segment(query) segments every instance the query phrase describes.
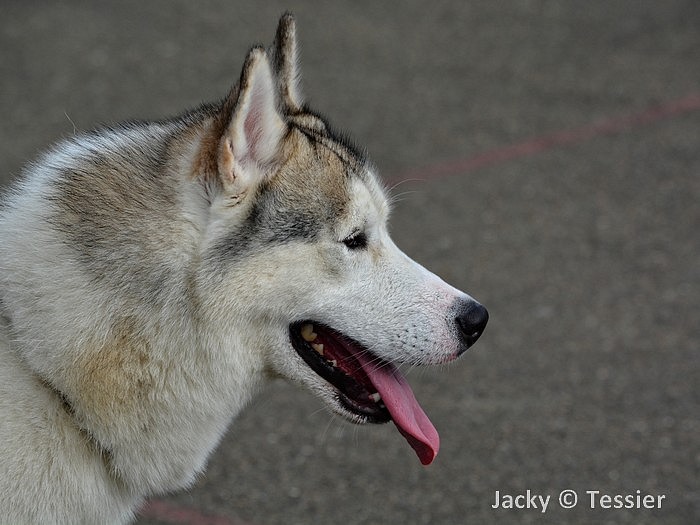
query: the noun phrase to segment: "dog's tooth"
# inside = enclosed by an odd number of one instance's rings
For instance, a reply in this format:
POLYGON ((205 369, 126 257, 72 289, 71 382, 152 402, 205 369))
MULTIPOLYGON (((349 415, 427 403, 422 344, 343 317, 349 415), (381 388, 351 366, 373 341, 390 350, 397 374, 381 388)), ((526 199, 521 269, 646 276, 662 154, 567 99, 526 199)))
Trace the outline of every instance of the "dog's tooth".
POLYGON ((369 395, 370 399, 371 399, 376 403, 378 403, 382 399, 380 394, 378 393, 374 393, 369 395))
POLYGON ((333 367, 337 367, 337 360, 331 360, 330 363, 333 367))
POLYGON ((313 331, 314 329, 313 325, 309 323, 306 324, 301 327, 301 334, 303 339, 308 342, 312 342, 317 338, 317 334, 313 331))
POLYGON ((313 343, 315 344, 311 344, 312 348, 318 353, 321 355, 325 354, 324 353, 324 346, 325 345, 321 344, 313 343))

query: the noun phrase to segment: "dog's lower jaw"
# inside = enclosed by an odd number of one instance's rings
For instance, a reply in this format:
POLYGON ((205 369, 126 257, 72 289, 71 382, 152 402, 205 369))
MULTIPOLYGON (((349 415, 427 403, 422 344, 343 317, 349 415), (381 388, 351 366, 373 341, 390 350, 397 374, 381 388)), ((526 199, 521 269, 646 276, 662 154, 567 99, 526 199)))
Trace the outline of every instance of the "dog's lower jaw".
POLYGON ((290 324, 289 330, 290 342, 297 353, 320 380, 327 382, 324 386, 333 388, 332 395, 326 395, 326 399, 336 410, 352 421, 378 423, 393 421, 399 431, 413 448, 424 465, 431 463, 439 450, 439 436, 433 425, 416 400, 408 382, 395 364, 380 358, 356 340, 327 326, 308 320, 290 324))

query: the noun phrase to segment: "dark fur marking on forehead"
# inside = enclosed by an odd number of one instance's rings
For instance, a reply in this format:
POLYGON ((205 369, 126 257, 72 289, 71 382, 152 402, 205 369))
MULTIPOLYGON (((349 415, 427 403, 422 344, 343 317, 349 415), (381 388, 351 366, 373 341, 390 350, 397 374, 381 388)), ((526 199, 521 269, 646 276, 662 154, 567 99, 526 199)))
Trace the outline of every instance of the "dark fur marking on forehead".
POLYGON ((308 138, 313 145, 319 144, 325 147, 337 156, 343 164, 350 168, 351 172, 361 176, 363 172, 363 168, 366 164, 366 159, 364 154, 350 139, 347 135, 335 132, 325 119, 321 116, 308 110, 288 117, 290 126, 297 130, 308 138))
MULTIPOLYGON (((333 196, 333 192, 323 194, 336 200, 332 203, 319 201, 314 205, 309 204, 308 197, 301 194, 304 186, 293 189, 273 177, 257 189, 256 195, 251 196, 255 201, 246 219, 212 248, 210 254, 218 263, 230 265, 246 254, 260 253, 267 247, 283 245, 292 242, 312 242, 317 240, 322 231, 334 222, 338 215, 343 213, 342 197, 333 196)), ((348 138, 334 133, 326 121, 320 116, 307 110, 285 115, 289 128, 298 132, 307 138, 313 151, 323 147, 338 159, 346 176, 365 179, 367 162, 364 156, 348 138)))

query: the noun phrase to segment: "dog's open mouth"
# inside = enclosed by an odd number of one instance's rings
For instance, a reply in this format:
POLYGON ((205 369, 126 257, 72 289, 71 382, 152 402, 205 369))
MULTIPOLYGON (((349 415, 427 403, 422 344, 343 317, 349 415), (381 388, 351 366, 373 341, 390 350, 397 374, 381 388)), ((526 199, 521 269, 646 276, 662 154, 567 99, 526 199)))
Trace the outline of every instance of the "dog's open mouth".
POLYGON ((352 339, 322 324, 311 321, 302 321, 290 324, 290 339, 293 347, 311 369, 334 387, 338 394, 338 399, 345 409, 363 422, 383 423, 391 420, 413 448, 424 465, 430 464, 439 450, 439 435, 417 402, 410 387, 404 377, 394 365, 373 355, 364 347, 352 339))

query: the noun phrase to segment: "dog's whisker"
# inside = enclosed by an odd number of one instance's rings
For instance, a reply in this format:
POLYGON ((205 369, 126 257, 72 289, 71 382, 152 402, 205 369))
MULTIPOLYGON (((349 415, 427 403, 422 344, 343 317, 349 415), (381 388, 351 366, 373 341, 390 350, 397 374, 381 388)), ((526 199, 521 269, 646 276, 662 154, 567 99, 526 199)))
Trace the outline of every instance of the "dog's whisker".
POLYGON ((395 204, 399 202, 402 202, 406 196, 415 194, 418 192, 414 190, 408 190, 395 195, 390 196, 390 201, 391 205, 395 204))
POLYGON ((394 191, 395 189, 401 185, 412 182, 423 183, 427 182, 423 179, 417 178, 405 178, 407 179, 402 179, 395 182, 390 186, 389 186, 387 191, 390 193, 394 191))

